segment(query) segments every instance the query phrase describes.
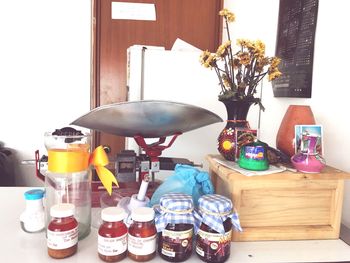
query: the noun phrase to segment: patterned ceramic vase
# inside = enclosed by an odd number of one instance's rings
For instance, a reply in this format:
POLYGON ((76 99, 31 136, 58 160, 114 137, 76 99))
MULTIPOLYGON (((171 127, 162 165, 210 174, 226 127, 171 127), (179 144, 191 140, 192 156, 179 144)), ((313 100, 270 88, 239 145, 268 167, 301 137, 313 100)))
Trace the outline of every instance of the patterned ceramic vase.
POLYGON ((220 153, 226 160, 235 161, 238 154, 237 150, 236 139, 236 129, 241 128, 250 129, 249 123, 246 119, 250 106, 254 103, 251 101, 246 101, 222 100, 226 108, 227 112, 227 123, 225 127, 221 132, 218 138, 218 150, 220 153))

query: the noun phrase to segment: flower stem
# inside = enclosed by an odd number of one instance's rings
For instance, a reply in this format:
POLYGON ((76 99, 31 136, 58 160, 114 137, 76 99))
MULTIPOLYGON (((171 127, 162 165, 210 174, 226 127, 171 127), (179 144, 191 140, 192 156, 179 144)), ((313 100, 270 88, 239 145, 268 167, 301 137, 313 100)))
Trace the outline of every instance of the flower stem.
POLYGON ((231 36, 230 37, 229 27, 227 19, 227 17, 223 17, 225 18, 226 29, 227 33, 228 41, 230 41, 230 45, 228 49, 229 59, 228 64, 229 62, 229 67, 227 67, 231 70, 229 72, 230 76, 228 78, 230 77, 231 78, 232 88, 233 90, 235 86, 234 75, 233 57, 232 47, 231 36))

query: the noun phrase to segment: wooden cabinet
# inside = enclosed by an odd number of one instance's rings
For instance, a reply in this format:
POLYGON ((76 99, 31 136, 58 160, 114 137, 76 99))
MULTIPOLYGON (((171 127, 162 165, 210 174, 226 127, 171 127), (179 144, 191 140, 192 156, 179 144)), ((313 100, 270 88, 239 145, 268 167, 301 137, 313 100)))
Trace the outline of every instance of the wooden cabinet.
POLYGON ((249 177, 228 168, 215 161, 216 155, 208 155, 209 171, 217 194, 221 194, 231 198, 239 215, 243 232, 234 231, 232 241, 280 240, 333 239, 339 238, 343 200, 344 180, 350 178, 350 174, 328 166, 320 173, 316 174, 296 173, 288 171, 267 175, 249 177))

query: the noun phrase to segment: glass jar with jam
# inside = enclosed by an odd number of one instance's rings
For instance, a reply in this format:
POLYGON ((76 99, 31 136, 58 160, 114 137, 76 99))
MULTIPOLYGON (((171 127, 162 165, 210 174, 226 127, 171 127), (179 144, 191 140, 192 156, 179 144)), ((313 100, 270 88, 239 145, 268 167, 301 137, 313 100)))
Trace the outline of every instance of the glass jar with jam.
POLYGON ((198 207, 201 218, 201 223, 200 228, 197 233, 196 248, 196 253, 199 257, 202 260, 209 263, 221 263, 226 261, 230 255, 232 231, 233 226, 240 231, 242 230, 239 222, 238 215, 233 212, 233 205, 230 199, 220 195, 214 194, 201 196, 198 201, 198 207))
POLYGON ((148 261, 152 259, 156 256, 156 245, 157 233, 156 228, 154 223, 154 219, 155 213, 153 209, 148 207, 137 207, 131 211, 132 222, 128 230, 128 257, 134 261, 143 262, 148 261))
POLYGON ((165 260, 172 262, 181 262, 186 260, 190 257, 192 253, 194 226, 195 225, 194 208, 192 198, 190 195, 175 193, 169 193, 171 194, 166 194, 161 197, 159 207, 157 210, 159 213, 156 218, 156 226, 159 233, 158 250, 159 255, 165 260))
POLYGON ((77 252, 78 242, 78 223, 74 216, 75 208, 74 204, 64 203, 55 205, 50 208, 50 214, 52 218, 48 226, 47 231, 47 237, 48 255, 53 258, 60 259, 65 258, 71 256, 77 252))
POLYGON ((117 262, 125 258, 127 254, 127 234, 128 230, 126 226, 123 221, 126 217, 126 213, 123 208, 115 207, 110 207, 102 209, 101 216, 103 222, 99 228, 98 235, 98 254, 101 259, 106 262, 117 262))

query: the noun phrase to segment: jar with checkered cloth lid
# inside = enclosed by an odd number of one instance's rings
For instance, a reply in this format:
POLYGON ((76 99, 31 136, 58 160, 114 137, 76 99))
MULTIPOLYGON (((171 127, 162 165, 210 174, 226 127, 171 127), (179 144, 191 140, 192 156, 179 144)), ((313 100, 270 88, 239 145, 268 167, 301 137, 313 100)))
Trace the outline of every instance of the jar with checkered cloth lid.
POLYGON ((190 257, 192 253, 192 246, 193 234, 196 220, 199 218, 194 209, 192 198, 190 195, 177 193, 170 193, 162 196, 160 200, 159 206, 155 207, 157 214, 155 221, 157 230, 159 232, 158 247, 158 254, 164 259, 171 262, 179 262, 184 261, 190 257))
POLYGON ((236 214, 233 210, 233 205, 230 199, 220 195, 214 194, 201 196, 198 201, 198 210, 201 217, 200 221, 201 223, 197 234, 196 253, 202 261, 213 263, 220 263, 225 261, 229 258, 232 232, 232 227, 242 232, 237 212, 236 214))

